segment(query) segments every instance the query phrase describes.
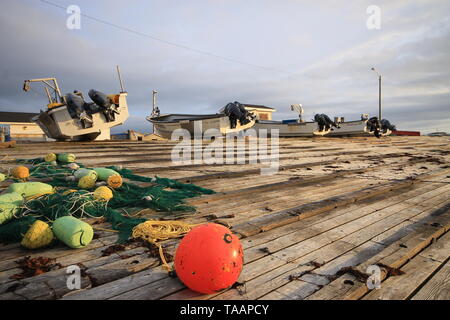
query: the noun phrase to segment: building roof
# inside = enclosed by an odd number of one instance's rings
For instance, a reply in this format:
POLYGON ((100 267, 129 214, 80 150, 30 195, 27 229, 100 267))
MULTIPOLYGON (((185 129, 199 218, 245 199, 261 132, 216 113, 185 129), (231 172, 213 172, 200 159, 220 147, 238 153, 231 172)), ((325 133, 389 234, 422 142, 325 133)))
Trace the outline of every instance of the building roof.
POLYGON ((245 107, 254 108, 264 109, 271 110, 276 110, 273 108, 261 105, 245 104, 241 104, 245 107))
POLYGON ((31 118, 39 114, 35 113, 31 113, 13 112, 0 112, 0 122, 24 123, 32 123, 31 118))

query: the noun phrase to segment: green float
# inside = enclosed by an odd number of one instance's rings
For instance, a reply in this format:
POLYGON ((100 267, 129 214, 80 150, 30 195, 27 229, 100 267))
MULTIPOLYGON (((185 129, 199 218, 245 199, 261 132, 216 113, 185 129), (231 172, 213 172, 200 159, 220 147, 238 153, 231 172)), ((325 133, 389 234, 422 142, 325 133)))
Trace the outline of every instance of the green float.
POLYGON ((94 168, 95 172, 97 172, 98 176, 98 179, 102 181, 107 181, 108 177, 112 175, 119 175, 119 173, 114 170, 106 168, 94 168))
POLYGON ((57 159, 59 162, 70 163, 75 161, 76 160, 76 156, 74 154, 66 153, 60 153, 62 154, 57 154, 57 159))
POLYGON ((27 198, 28 197, 32 197, 46 194, 50 194, 54 192, 54 188, 51 185, 40 182, 25 182, 21 183, 14 183, 9 186, 7 190, 10 194, 14 192, 27 198))
POLYGON ((98 176, 97 172, 93 170, 84 168, 81 168, 74 172, 74 175, 77 180, 78 180, 85 176, 91 176, 95 182, 97 180, 98 176))
POLYGON ((93 228, 87 223, 71 216, 67 216, 56 219, 53 224, 53 232, 57 238, 68 246, 75 249, 82 248, 86 246, 92 241, 94 233, 93 228))
POLYGON ((20 194, 16 193, 5 193, 7 194, 0 195, 0 225, 8 221, 13 218, 16 213, 18 212, 20 207, 23 203, 23 198, 20 194))

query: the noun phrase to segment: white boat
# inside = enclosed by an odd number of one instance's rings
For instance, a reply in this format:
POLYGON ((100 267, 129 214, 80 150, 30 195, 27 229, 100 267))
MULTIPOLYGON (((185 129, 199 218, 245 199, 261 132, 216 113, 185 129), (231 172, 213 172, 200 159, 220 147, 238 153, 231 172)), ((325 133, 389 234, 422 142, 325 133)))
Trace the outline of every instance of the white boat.
POLYGON ((252 127, 255 123, 256 117, 254 113, 246 110, 244 106, 238 102, 229 103, 216 114, 197 115, 193 114, 169 114, 159 115, 159 108, 156 107, 155 96, 154 90, 153 103, 153 111, 151 116, 145 118, 153 124, 155 134, 167 139, 171 139, 173 132, 178 129, 184 129, 188 131, 191 137, 197 139, 202 138, 207 130, 214 129, 221 134, 225 135, 242 131, 252 127))
POLYGON ((373 135, 373 132, 371 132, 367 125, 367 120, 358 120, 356 121, 340 122, 339 124, 339 128, 335 128, 332 132, 329 133, 329 136, 354 136, 369 135, 373 135))
POLYGON ((389 128, 383 127, 377 131, 377 129, 370 123, 368 118, 363 115, 361 120, 351 121, 335 121, 339 124, 339 128, 335 128, 327 135, 332 136, 377 136, 381 137, 382 136, 386 136, 390 135, 392 131, 389 128))
POLYGON ((100 140, 110 140, 110 128, 123 124, 129 117, 127 102, 127 93, 123 90, 123 86, 121 82, 122 91, 120 93, 107 95, 95 90, 90 90, 89 95, 94 102, 89 103, 85 102, 82 93, 76 92, 62 96, 58 84, 55 78, 46 78, 42 79, 25 80, 24 85, 24 90, 29 91, 31 82, 39 82, 43 83, 49 102, 45 111, 41 111, 38 115, 32 118, 33 122, 37 123, 48 137, 54 139, 61 141, 100 140))
POLYGON ((317 122, 300 122, 295 120, 291 122, 281 121, 257 120, 253 127, 259 135, 260 130, 267 130, 267 135, 270 135, 270 130, 278 130, 280 137, 303 137, 320 136, 327 135, 330 131, 330 129, 326 129, 320 130, 319 126, 317 122))
POLYGON ((149 116, 145 118, 154 125, 154 133, 166 139, 171 139, 172 132, 178 129, 186 129, 192 136, 201 134, 203 136, 206 130, 211 129, 215 129, 219 130, 221 134, 225 135, 229 133, 235 133, 250 128, 255 124, 255 120, 251 119, 247 124, 242 125, 238 122, 234 128, 232 128, 229 117, 227 115, 219 113, 219 114, 196 115, 190 114, 166 114, 158 116, 149 116))
POLYGON ((308 122, 302 121, 302 116, 304 112, 303 108, 301 104, 294 104, 289 108, 293 111, 298 113, 299 119, 277 121, 271 120, 257 120, 253 128, 257 131, 258 135, 260 135, 260 130, 266 130, 268 136, 271 130, 278 130, 279 137, 305 137, 320 136, 327 135, 331 131, 331 127, 326 127, 320 128, 319 123, 314 121, 308 122))

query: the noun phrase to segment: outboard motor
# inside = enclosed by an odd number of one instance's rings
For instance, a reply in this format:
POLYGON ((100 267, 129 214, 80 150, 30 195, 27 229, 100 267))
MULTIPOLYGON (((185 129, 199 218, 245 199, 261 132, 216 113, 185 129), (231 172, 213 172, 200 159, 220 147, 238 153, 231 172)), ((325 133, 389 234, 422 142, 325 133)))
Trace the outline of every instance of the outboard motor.
POLYGON ((70 93, 66 95, 67 108, 70 115, 74 119, 78 119, 83 127, 84 128, 92 127, 93 121, 91 115, 85 110, 86 103, 82 97, 78 92, 73 92, 75 93, 70 93))
POLYGON ((110 107, 112 103, 111 102, 109 98, 103 93, 93 89, 91 89, 88 93, 89 97, 99 106, 106 109, 110 107))
POLYGON ((255 119, 255 117, 253 114, 253 113, 248 112, 242 104, 236 101, 235 100, 234 104, 237 105, 240 111, 242 116, 239 119, 239 121, 241 125, 245 125, 251 122, 251 120, 255 119))
POLYGON ((315 121, 318 123, 320 132, 321 131, 328 130, 332 129, 332 127, 339 128, 341 127, 338 125, 333 121, 325 114, 316 114, 314 117, 314 121, 315 121))
POLYGON ((396 130, 396 126, 391 124, 387 119, 382 119, 380 125, 381 123, 381 130, 382 128, 383 132, 386 132, 388 130, 394 131, 396 130))
POLYGON ((66 95, 67 107, 69 113, 72 118, 79 118, 79 116, 84 110, 84 106, 85 102, 82 97, 74 93, 70 93, 66 95))
POLYGON ((232 129, 236 128, 237 124, 237 120, 241 117, 242 117, 242 114, 238 106, 237 106, 233 103, 229 103, 225 106, 224 110, 224 114, 228 116, 230 121, 230 128, 232 129))
POLYGON ((377 117, 373 117, 367 120, 367 126, 370 132, 374 132, 374 135, 378 138, 382 137, 381 136, 381 126, 380 122, 377 117))
POLYGON ((115 114, 119 114, 118 113, 114 106, 106 94, 103 93, 93 89, 91 89, 88 93, 89 96, 96 105, 99 106, 100 110, 104 115, 107 121, 111 122, 115 120, 115 114))
POLYGON ((232 129, 236 128, 237 123, 237 119, 241 125, 245 125, 249 123, 251 121, 252 115, 247 111, 243 105, 236 101, 236 102, 232 103, 228 103, 224 108, 223 110, 224 114, 228 116, 230 121, 230 128, 232 129))
POLYGON ((88 114, 92 115, 92 114, 100 112, 100 107, 96 104, 92 102, 93 103, 86 103, 84 106, 85 109, 88 114))

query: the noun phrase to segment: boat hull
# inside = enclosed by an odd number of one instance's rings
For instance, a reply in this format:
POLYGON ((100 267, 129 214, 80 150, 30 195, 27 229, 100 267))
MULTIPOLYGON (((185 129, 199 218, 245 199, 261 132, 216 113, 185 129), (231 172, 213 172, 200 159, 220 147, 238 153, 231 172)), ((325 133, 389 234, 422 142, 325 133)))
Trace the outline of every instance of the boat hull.
POLYGON ((171 114, 155 117, 147 117, 146 119, 153 124, 155 133, 167 139, 171 139, 174 131, 178 129, 183 129, 188 131, 191 136, 197 138, 200 134, 202 138, 206 131, 212 129, 218 130, 223 135, 240 132, 247 129, 253 127, 256 121, 252 120, 246 125, 240 125, 239 122, 235 128, 231 128, 229 118, 225 114, 203 115, 192 115, 171 114))
POLYGON ((327 135, 331 130, 326 130, 320 131, 317 122, 306 122, 300 123, 296 122, 292 123, 284 123, 277 121, 256 121, 256 122, 253 128, 257 131, 258 135, 260 130, 267 130, 267 134, 270 135, 270 130, 279 130, 279 137, 303 137, 320 136, 327 135))
MULTIPOLYGON (((367 125, 367 120, 360 120, 356 121, 343 122, 339 123, 340 128, 335 128, 327 135, 332 136, 373 136, 375 131, 370 131, 367 125)), ((392 133, 388 129, 382 132, 381 131, 381 136, 386 136, 392 133)))
POLYGON ((126 98, 127 94, 122 92, 119 96, 118 109, 114 121, 108 122, 103 114, 100 112, 92 114, 93 127, 83 128, 82 124, 77 120, 71 117, 65 105, 41 112, 40 114, 32 119, 33 122, 37 123, 48 137, 54 139, 61 141, 85 141, 109 139, 110 128, 123 124, 127 120, 129 116, 126 98))

